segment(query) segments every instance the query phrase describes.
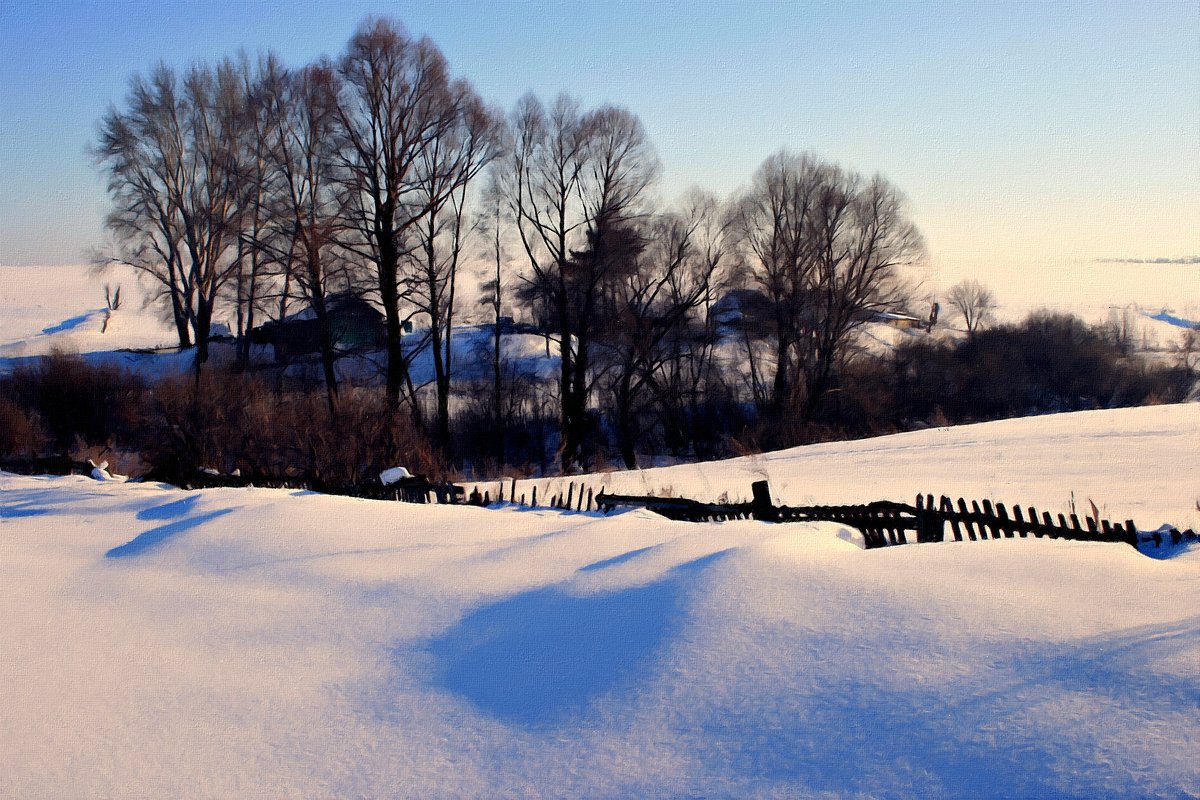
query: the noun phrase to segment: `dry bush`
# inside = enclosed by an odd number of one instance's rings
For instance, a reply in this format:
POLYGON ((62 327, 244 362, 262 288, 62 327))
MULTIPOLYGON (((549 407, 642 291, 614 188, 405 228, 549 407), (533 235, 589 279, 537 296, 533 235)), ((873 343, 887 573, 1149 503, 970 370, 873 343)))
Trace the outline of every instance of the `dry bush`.
POLYGON ((198 468, 210 468, 226 474, 238 469, 249 480, 289 479, 329 488, 375 483, 381 470, 399 465, 432 478, 444 478, 448 471, 425 438, 413 428, 407 411, 390 408, 381 390, 344 388, 331 418, 323 389, 276 393, 263 380, 251 375, 213 370, 201 378, 198 388, 191 377, 166 381, 156 389, 156 404, 164 434, 149 457, 164 476, 192 474, 198 468))
POLYGON ((141 378, 116 366, 90 364, 78 355, 55 351, 29 366, 19 367, 4 380, 4 393, 12 404, 22 410, 28 420, 39 420, 48 440, 45 444, 60 455, 66 455, 75 446, 110 445, 136 427, 146 383, 141 378))
POLYGON ((1189 376, 1186 371, 1161 367, 1125 353, 1101 328, 1092 327, 1071 315, 1037 312, 1018 325, 1004 325, 977 333, 973 339, 953 346, 916 342, 902 346, 896 353, 897 403, 901 417, 909 419, 929 419, 940 407, 948 419, 958 422, 1020 416, 1029 414, 1116 407, 1179 401, 1186 393, 1189 376))
POLYGON ((18 404, 5 396, 0 396, 0 458, 32 458, 41 454, 48 442, 48 438, 36 414, 18 404))

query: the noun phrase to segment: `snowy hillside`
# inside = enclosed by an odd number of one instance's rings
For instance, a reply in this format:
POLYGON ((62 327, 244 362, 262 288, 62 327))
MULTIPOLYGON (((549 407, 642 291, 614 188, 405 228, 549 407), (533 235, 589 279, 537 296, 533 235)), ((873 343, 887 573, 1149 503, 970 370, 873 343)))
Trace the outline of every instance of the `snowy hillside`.
MULTIPOLYGON (((1200 468, 1195 455, 1200 435, 1200 404, 1188 404, 1069 413, 917 431, 872 439, 813 445, 717 462, 572 477, 517 481, 517 493, 531 495, 535 485, 540 499, 564 492, 572 480, 600 492, 686 497, 703 501, 750 500, 750 483, 766 478, 778 502, 788 505, 862 503, 885 499, 911 503, 917 493, 989 499, 1056 512, 1071 512, 1072 498, 1082 515, 1094 501, 1102 517, 1115 520, 1134 519, 1144 531, 1163 524, 1200 529, 1200 468)), ((472 484, 496 497, 499 483, 472 484)))
MULTIPOLYGON (((861 550, 834 524, 674 523, 644 512, 598 515, 402 504, 260 489, 185 492, 162 486, 0 475, 0 600, 5 679, 0 685, 0 793, 13 797, 576 797, 1007 797, 1196 796, 1200 639, 1200 550, 1153 560, 1125 546, 1028 539, 861 550)), ((916 487, 988 491, 1016 501, 1063 502, 1072 487, 1144 522, 1173 521, 1200 496, 1194 453, 1197 407, 1178 406, 1016 421, 815 447, 753 459, 622 476, 677 488, 740 488, 762 469, 785 498, 907 496, 916 487)))
POLYGON ((101 275, 86 265, 39 267, 0 266, 0 356, 9 357, 46 354, 53 346, 83 353, 124 348, 147 348, 177 345, 173 330, 155 306, 145 304, 153 289, 130 268, 112 268, 101 275), (105 286, 113 292, 120 288, 120 308, 113 312, 105 331, 106 303, 105 286))
MULTIPOLYGON (((153 299, 155 285, 128 267, 111 267, 100 273, 85 265, 44 267, 0 266, 0 371, 56 348, 83 354, 92 363, 109 362, 146 375, 176 374, 191 367, 191 354, 168 351, 178 343, 172 328, 153 299), (121 308, 106 314, 105 287, 122 289, 121 308), (152 349, 165 350, 153 353, 131 351, 152 349)), ((1109 279, 1107 294, 1095 285, 1082 292, 1074 283, 1055 296, 1033 291, 1018 296, 1002 297, 994 315, 998 320, 1016 322, 1038 308, 1074 313, 1089 323, 1126 322, 1134 346, 1172 360, 1186 333, 1200 322, 1200 278, 1183 269, 1155 271, 1150 279, 1145 265, 1129 265, 1125 281, 1109 279)), ((460 381, 489 377, 490 327, 467 325, 455 327, 454 356, 460 381)), ((547 354, 545 339, 528 333, 505 336, 504 355, 524 374, 546 377, 555 374, 557 359, 553 344, 547 354)), ((861 345, 875 352, 887 351, 906 339, 925 337, 922 331, 907 331, 876 323, 864 327, 861 345)), ((378 380, 383 353, 366 353, 338 361, 339 377, 356 382, 378 380)), ((432 357, 427 350, 414 356, 411 369, 418 385, 434 380, 432 357)), ((945 305, 937 335, 958 338, 960 322, 945 305)), ((314 355, 310 363, 292 366, 292 374, 307 372, 317 381, 321 371, 314 355)), ((740 343, 731 341, 722 357, 740 361, 745 358, 740 343)), ((262 347, 254 351, 260 363, 271 363, 270 348, 262 347)), ((232 351, 218 346, 213 351, 214 360, 231 359, 232 351)), ((232 319, 217 319, 217 330, 236 328, 232 319)), ((422 337, 420 330, 405 339, 411 350, 422 337)))
MULTIPOLYGON (((0 795, 7 797, 1005 797, 1200 796, 1200 771, 1192 751, 1200 731, 1200 622, 1191 599, 1200 595, 1200 550, 1172 550, 1152 559, 1126 546, 1028 539, 863 550, 836 524, 674 523, 641 511, 607 517, 536 510, 417 506, 263 489, 184 491, 158 485, 0 474, 0 732, 0 795)), ((722 462, 575 478, 593 488, 739 500, 764 476, 778 499, 790 503, 909 499, 918 491, 984 497, 1061 511, 1095 502, 1104 517, 1133 518, 1143 527, 1200 527, 1200 479, 1194 455, 1200 404, 1039 417, 810 447, 722 462)), ((170 331, 124 279, 122 309, 105 314, 102 279, 81 268, 0 268, 0 360, 10 365, 60 346, 145 369, 186 368, 188 355, 118 354, 119 348, 169 345, 170 331)), ((546 369, 544 343, 531 337, 505 343, 534 369, 546 369)), ((564 484, 542 480, 517 484, 546 495, 564 484)), ((464 344, 485 344, 482 331, 466 332, 464 344)))

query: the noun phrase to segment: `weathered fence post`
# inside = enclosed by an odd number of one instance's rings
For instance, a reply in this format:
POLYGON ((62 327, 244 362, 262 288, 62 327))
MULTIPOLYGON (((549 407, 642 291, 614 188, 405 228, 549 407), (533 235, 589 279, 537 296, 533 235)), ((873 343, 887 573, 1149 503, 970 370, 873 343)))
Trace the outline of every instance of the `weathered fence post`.
POLYGON ((565 506, 564 510, 570 511, 571 509, 575 486, 574 482, 570 482, 565 506))
POLYGON ((951 498, 947 496, 942 496, 940 502, 940 510, 944 516, 950 520, 955 541, 963 541, 962 533, 958 519, 954 515, 954 510, 951 498))
POLYGON ((1015 538, 1014 528, 1010 521, 1008 513, 1004 504, 997 502, 995 511, 1000 520, 1000 531, 1005 538, 1015 538))
POLYGON ((768 480, 762 480, 752 483, 752 512, 755 519, 763 521, 778 521, 778 514, 771 502, 771 495, 768 480))
POLYGON ((1136 549, 1138 546, 1138 531, 1133 520, 1126 520, 1125 525, 1125 541, 1131 545, 1136 549))
POLYGON ((917 543, 941 542, 944 537, 944 518, 937 513, 932 494, 924 496, 918 492, 916 500, 917 515, 916 513, 917 543))
POLYGON ((1022 538, 1026 538, 1028 533, 1025 523, 1023 512, 1020 505, 1014 505, 1013 509, 1013 513, 1017 535, 1022 538))
MULTIPOLYGON (((995 521, 995 512, 990 501, 986 499, 982 502, 983 508, 981 524, 985 526, 987 533, 993 539, 1001 538, 1001 532, 995 521)), ((978 503, 972 501, 973 508, 979 513, 978 503)))

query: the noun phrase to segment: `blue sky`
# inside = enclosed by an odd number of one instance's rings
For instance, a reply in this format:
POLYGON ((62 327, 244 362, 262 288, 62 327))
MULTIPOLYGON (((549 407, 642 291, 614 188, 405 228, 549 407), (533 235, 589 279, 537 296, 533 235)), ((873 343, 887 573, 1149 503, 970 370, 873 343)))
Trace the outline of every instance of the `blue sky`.
POLYGON ((530 88, 546 97, 565 90, 590 105, 610 100, 627 106, 643 119, 664 163, 662 193, 668 200, 693 183, 724 195, 745 183, 765 156, 782 147, 812 151, 861 172, 883 172, 907 194, 936 268, 956 273, 1030 270, 1032 265, 1118 257, 1176 257, 1200 255, 1200 2, 1102 2, 563 2, 548 0, 408 2, 72 2, 0 0, 0 264, 78 263, 103 238, 104 185, 85 152, 108 103, 121 103, 129 76, 162 60, 175 65, 272 48, 292 64, 339 53, 358 22, 368 14, 388 14, 439 43, 456 73, 471 79, 486 98, 506 108, 530 88))

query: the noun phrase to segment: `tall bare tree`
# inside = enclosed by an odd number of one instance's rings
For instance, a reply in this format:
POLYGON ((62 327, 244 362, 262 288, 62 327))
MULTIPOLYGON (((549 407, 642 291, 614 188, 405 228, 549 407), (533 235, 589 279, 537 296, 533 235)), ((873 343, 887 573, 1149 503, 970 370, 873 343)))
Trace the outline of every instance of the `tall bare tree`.
POLYGON ((465 239, 471 228, 468 211, 472 182, 496 155, 501 139, 502 115, 488 108, 466 81, 454 81, 444 98, 454 116, 452 123, 420 151, 415 165, 416 205, 423 209, 420 218, 408 231, 414 246, 409 249, 404 280, 409 299, 429 320, 430 347, 434 369, 436 397, 434 433, 437 442, 445 451, 450 448, 449 402, 453 364, 452 335, 458 272, 465 239))
POLYGON ((182 248, 182 225, 174 187, 180 179, 183 144, 181 100, 178 96, 178 81, 174 71, 161 63, 147 77, 133 76, 124 111, 110 106, 100 123, 98 141, 92 152, 108 176, 108 190, 114 206, 105 223, 115 237, 116 252, 101 254, 98 260, 122 262, 153 278, 169 308, 181 348, 192 346, 191 321, 194 289, 182 248))
POLYGON ((398 404, 401 391, 406 388, 414 420, 420 427, 424 420, 412 383, 409 359, 403 348, 401 306, 401 263, 414 243, 413 230, 434 202, 445 202, 442 193, 432 197, 421 191, 420 162, 431 147, 454 129, 459 117, 445 58, 429 38, 412 39, 396 21, 372 18, 359 26, 338 66, 343 80, 337 117, 346 185, 351 198, 350 218, 366 246, 364 252, 376 266, 377 287, 386 322, 387 356, 386 390, 391 403, 398 404))
POLYGON ((263 302, 269 259, 260 245, 267 237, 272 215, 266 204, 270 183, 268 164, 269 132, 272 127, 274 108, 267 101, 263 87, 270 85, 269 76, 284 73, 283 67, 276 56, 267 53, 255 63, 243 52, 236 63, 247 102, 246 122, 242 127, 242 153, 237 179, 240 184, 237 228, 239 232, 236 257, 235 294, 237 356, 239 366, 244 368, 250 360, 250 331, 255 327, 257 314, 263 302))
POLYGON ((510 209, 530 270, 522 295, 528 306, 544 312, 542 322, 544 329, 554 328, 559 337, 559 382, 560 430, 563 436, 562 461, 565 466, 573 460, 579 445, 574 439, 567 445, 567 431, 580 427, 574 416, 576 405, 569 400, 573 391, 574 351, 571 345, 573 334, 566 281, 572 246, 580 240, 586 222, 577 200, 585 156, 586 139, 577 102, 561 94, 548 111, 535 95, 522 96, 510 116, 511 148, 500 177, 500 186, 510 209))
POLYGON ((626 241, 620 245, 626 267, 613 275, 602 296, 607 323, 600 333, 600 343, 608 352, 610 367, 607 383, 613 402, 618 449, 627 469, 637 467, 637 448, 645 431, 642 420, 655 404, 667 405, 681 399, 670 396, 683 388, 681 361, 704 357, 705 340, 692 340, 693 313, 711 298, 711 288, 722 257, 720 243, 705 238, 707 218, 715 212, 715 204, 698 197, 685 211, 662 214, 649 222, 642 234, 624 227, 626 241), (693 344, 699 345, 700 352, 693 352, 693 344))
POLYGON ((593 385, 590 349, 599 311, 598 299, 603 285, 618 271, 627 267, 618 246, 627 238, 614 232, 626 230, 645 215, 648 190, 657 175, 658 161, 638 119, 625 109, 607 105, 583 114, 575 101, 561 95, 548 110, 532 95, 519 100, 510 120, 512 145, 502 184, 529 264, 526 300, 545 309, 550 317, 543 322, 558 333, 560 362, 559 387, 561 437, 560 456, 564 470, 585 465, 590 458, 588 403, 593 385))
POLYGON ((238 174, 242 171, 239 160, 245 155, 239 145, 247 107, 244 87, 233 62, 226 60, 213 69, 200 65, 190 69, 184 79, 186 143, 191 156, 183 158, 184 178, 176 187, 183 226, 183 241, 190 263, 190 270, 196 291, 192 324, 195 339, 197 374, 201 365, 207 361, 210 331, 221 290, 236 275, 237 263, 232 256, 238 241, 240 215, 238 174))
POLYGON ((338 388, 335 366, 337 356, 329 298, 339 290, 348 294, 353 284, 348 262, 339 246, 346 227, 347 196, 336 172, 340 162, 335 137, 337 114, 338 76, 331 63, 317 62, 298 71, 286 72, 268 63, 261 78, 261 100, 267 107, 266 155, 269 186, 267 194, 274 235, 265 240, 264 247, 279 260, 292 265, 294 280, 317 325, 317 336, 330 414, 334 414, 338 388))
POLYGON ((856 330, 870 319, 872 314, 897 305, 903 269, 923 257, 923 241, 907 216, 901 195, 881 176, 866 179, 808 155, 798 156, 783 152, 770 156, 756 174, 751 188, 734 203, 732 223, 748 266, 772 308, 776 361, 770 407, 777 416, 798 402, 802 420, 810 419, 832 384, 836 368, 849 351, 856 330))
POLYGON ((182 345, 195 344, 197 373, 208 357, 208 343, 214 312, 221 290, 236 270, 236 260, 230 256, 238 241, 240 132, 246 120, 246 94, 234 63, 225 61, 215 67, 199 64, 190 68, 181 80, 166 65, 155 68, 149 79, 133 78, 127 110, 110 109, 102 121, 96 155, 109 174, 109 189, 116 206, 107 223, 121 241, 116 260, 126 261, 162 283, 182 345))
POLYGON ((831 384, 836 368, 849 353, 855 332, 876 314, 903 304, 904 270, 924 257, 924 241, 914 224, 908 219, 903 196, 881 175, 867 179, 834 168, 828 172, 829 179, 821 188, 815 214, 814 246, 817 266, 811 334, 812 342, 805 365, 806 388, 802 419, 810 420, 831 384))
POLYGON ((767 298, 772 316, 770 321, 775 344, 775 367, 770 404, 771 410, 780 411, 791 394, 798 366, 797 349, 804 346, 805 316, 811 312, 810 294, 817 281, 817 254, 812 240, 814 209, 817 193, 829 169, 809 154, 800 156, 783 151, 770 156, 756 171, 750 189, 734 201, 731 208, 731 230, 738 241, 752 280, 767 298))

